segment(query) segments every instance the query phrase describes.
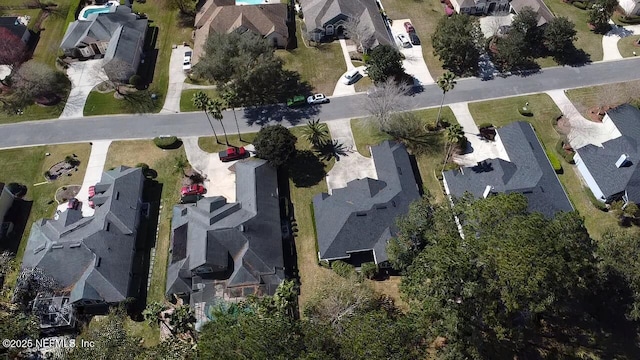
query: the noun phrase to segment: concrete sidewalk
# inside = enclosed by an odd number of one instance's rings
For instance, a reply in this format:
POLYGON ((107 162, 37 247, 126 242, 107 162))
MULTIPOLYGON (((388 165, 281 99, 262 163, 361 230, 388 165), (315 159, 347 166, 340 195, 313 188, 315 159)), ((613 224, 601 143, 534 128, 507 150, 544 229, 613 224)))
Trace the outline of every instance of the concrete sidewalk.
POLYGON ((569 122, 570 129, 567 137, 574 150, 589 144, 602 147, 602 143, 621 136, 616 126, 610 121, 603 123, 597 123, 589 120, 583 117, 571 101, 567 98, 565 90, 554 90, 546 92, 550 96, 561 111, 563 115, 569 122))
POLYGON ((468 143, 467 148, 464 154, 456 155, 453 158, 454 162, 463 166, 472 166, 483 160, 499 158, 509 161, 508 155, 504 147, 498 137, 493 141, 484 140, 479 135, 479 130, 469 110, 467 103, 457 103, 449 105, 457 120, 464 130, 468 143))
POLYGON ((169 84, 166 98, 161 113, 180 113, 180 100, 182 91, 186 77, 186 74, 182 67, 183 65, 184 55, 186 51, 192 51, 191 47, 180 45, 176 48, 172 50, 169 69, 169 84))
POLYGON ((79 192, 75 197, 82 202, 82 213, 84 217, 91 216, 94 214, 94 209, 90 208, 88 202, 88 188, 94 185, 100 181, 104 168, 108 151, 111 141, 109 140, 103 140, 99 141, 93 141, 90 156, 87 164, 87 168, 81 188, 79 192))
POLYGON ((348 182, 353 180, 367 177, 377 179, 377 174, 374 164, 373 159, 362 156, 357 150, 353 136, 350 123, 350 119, 343 119, 334 121, 327 123, 332 139, 337 140, 346 150, 346 155, 340 157, 335 163, 333 167, 328 173, 326 177, 328 193, 332 194, 333 189, 343 188, 346 187, 348 182))

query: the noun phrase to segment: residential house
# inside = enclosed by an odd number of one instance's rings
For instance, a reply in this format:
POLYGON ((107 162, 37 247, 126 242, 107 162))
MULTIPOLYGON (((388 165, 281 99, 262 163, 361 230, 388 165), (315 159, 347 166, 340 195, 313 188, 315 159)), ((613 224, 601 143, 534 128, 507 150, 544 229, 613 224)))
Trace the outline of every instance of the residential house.
POLYGON ((640 0, 619 0, 618 2, 620 6, 625 12, 626 14, 640 16, 640 0))
POLYGON ((262 36, 276 47, 286 48, 289 40, 289 13, 287 4, 283 2, 254 5, 235 5, 235 0, 207 0, 197 13, 195 18, 194 63, 203 55, 205 42, 210 34, 235 32, 244 33, 248 31, 262 36))
POLYGON ((237 201, 229 204, 223 196, 206 197, 193 204, 176 205, 173 210, 170 256, 167 278, 166 293, 187 297, 194 308, 199 324, 207 319, 202 310, 215 302, 239 300, 249 295, 272 295, 285 277, 284 270, 283 239, 280 214, 277 174, 276 169, 263 160, 248 160, 235 163, 237 201))
POLYGON ((96 195, 92 198, 96 208, 93 216, 83 218, 81 210, 69 209, 61 213, 55 219, 40 219, 33 224, 25 251, 22 268, 38 268, 53 279, 62 291, 70 304, 86 313, 101 313, 107 310, 107 305, 119 303, 131 297, 136 297, 141 286, 146 283, 146 276, 140 276, 144 271, 141 267, 141 262, 133 259, 137 251, 143 247, 138 244, 143 240, 138 239, 138 229, 145 206, 142 202, 143 185, 144 179, 142 169, 120 166, 103 174, 100 182, 95 185, 96 195))
POLYGON ((394 142, 386 141, 371 148, 377 179, 367 178, 350 181, 345 188, 334 189, 331 195, 324 193, 314 196, 313 203, 319 259, 328 261, 341 260, 358 266, 366 262, 373 262, 382 267, 388 267, 387 242, 397 234, 396 218, 408 212, 409 204, 420 198, 420 194, 409 156, 404 146, 394 142))
POLYGON ((381 10, 376 0, 300 0, 301 9, 304 15, 304 22, 309 39, 316 42, 320 42, 327 38, 331 39, 338 36, 348 36, 345 24, 350 18, 358 18, 362 26, 366 26, 371 31, 372 41, 368 48, 373 48, 379 44, 392 45, 394 44, 389 30, 381 14, 381 10))
POLYGON ((27 27, 28 22, 26 17, 6 16, 2 16, 0 19, 0 28, 3 28, 9 31, 10 35, 21 40, 24 44, 27 44, 30 38, 30 32, 27 27))
POLYGON ((5 221, 10 208, 12 207, 14 201, 14 197, 4 183, 0 183, 0 239, 4 238, 8 234, 12 231, 13 225, 10 221, 5 221))
POLYGON ((483 15, 490 14, 496 12, 506 12, 510 11, 510 7, 509 0, 450 0, 451 4, 456 12, 460 14, 479 15, 483 15))
POLYGON ((521 12, 524 8, 528 7, 537 13, 538 27, 543 26, 550 22, 555 16, 553 14, 550 10, 542 0, 511 0, 511 10, 517 14, 521 12))
POLYGON ((443 184, 446 192, 450 197, 459 198, 468 193, 477 198, 484 198, 499 193, 521 193, 528 199, 528 211, 541 213, 549 218, 561 211, 568 212, 573 211, 573 207, 560 183, 532 126, 526 122, 515 122, 498 129, 495 141, 500 141, 505 149, 508 159, 496 158, 483 161, 474 166, 462 167, 456 170, 443 171, 443 184))
POLYGON ((608 111, 603 119, 603 124, 612 122, 622 136, 604 142, 601 147, 589 144, 576 149, 574 160, 578 170, 596 198, 601 201, 609 203, 615 200, 631 201, 635 203, 640 203, 640 150, 640 110, 632 105, 625 104, 608 111))
POLYGON ((148 20, 133 13, 128 6, 116 6, 112 12, 106 13, 94 13, 89 15, 86 20, 78 20, 70 24, 64 36, 60 46, 66 56, 79 59, 103 58, 103 68, 110 79, 126 82, 132 75, 136 74, 143 55, 145 38, 148 25, 148 20))

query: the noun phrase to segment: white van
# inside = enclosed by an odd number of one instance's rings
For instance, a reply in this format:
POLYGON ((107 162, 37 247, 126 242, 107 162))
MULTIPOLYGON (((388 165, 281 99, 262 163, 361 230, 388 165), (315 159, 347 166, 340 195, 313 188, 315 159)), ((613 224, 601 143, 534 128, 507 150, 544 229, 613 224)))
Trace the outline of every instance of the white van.
POLYGON ((350 85, 356 82, 361 76, 360 72, 356 69, 353 69, 349 71, 342 77, 342 83, 346 85, 350 85))

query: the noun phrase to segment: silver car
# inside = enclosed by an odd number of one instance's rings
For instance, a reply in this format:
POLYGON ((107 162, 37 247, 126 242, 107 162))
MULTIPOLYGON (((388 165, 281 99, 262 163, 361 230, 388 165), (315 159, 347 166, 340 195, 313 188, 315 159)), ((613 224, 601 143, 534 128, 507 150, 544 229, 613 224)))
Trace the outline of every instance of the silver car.
POLYGON ((404 34, 398 34, 396 37, 399 42, 403 48, 409 48, 412 46, 410 41, 408 37, 404 34))

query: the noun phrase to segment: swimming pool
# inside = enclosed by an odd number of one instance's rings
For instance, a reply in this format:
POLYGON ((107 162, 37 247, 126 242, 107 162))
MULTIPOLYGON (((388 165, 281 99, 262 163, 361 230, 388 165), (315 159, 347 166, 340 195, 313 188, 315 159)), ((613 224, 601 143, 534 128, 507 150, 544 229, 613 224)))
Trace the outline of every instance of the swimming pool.
POLYGON ((87 20, 91 14, 100 13, 104 13, 113 12, 118 5, 119 7, 119 1, 110 1, 104 5, 97 6, 95 5, 87 6, 81 10, 78 16, 78 20, 87 20))

